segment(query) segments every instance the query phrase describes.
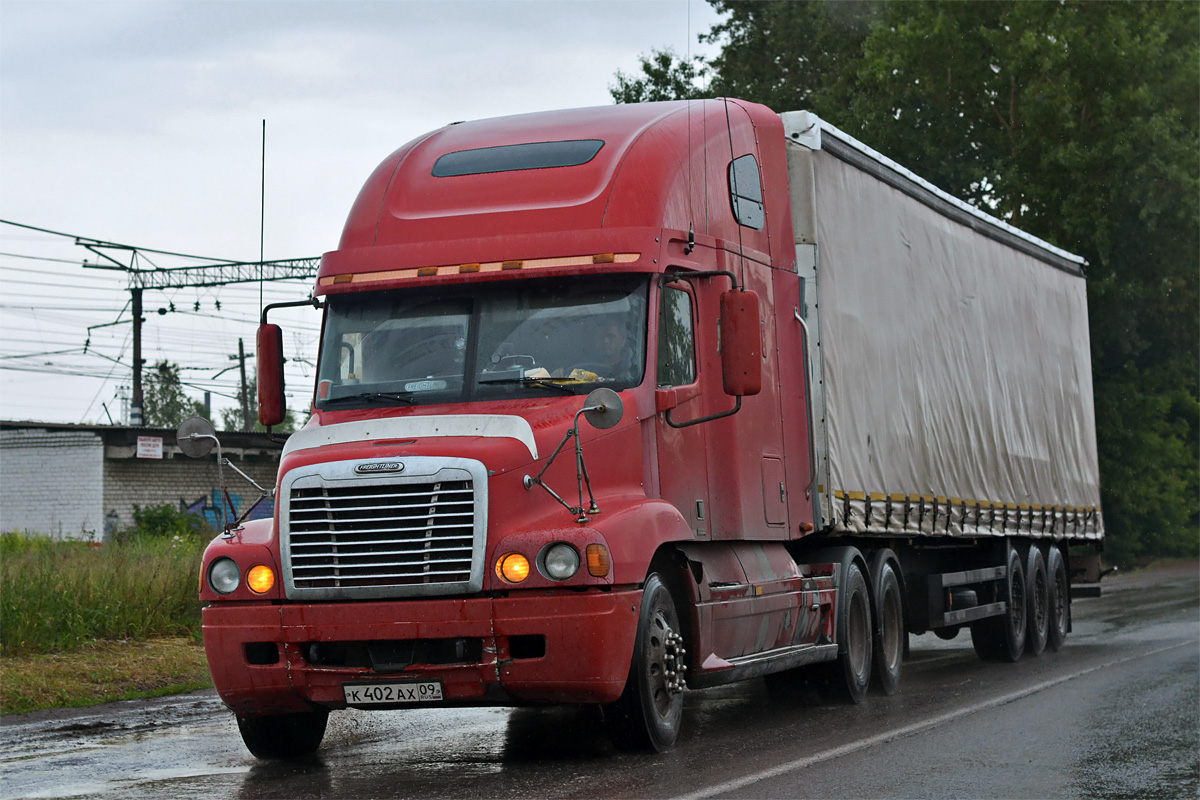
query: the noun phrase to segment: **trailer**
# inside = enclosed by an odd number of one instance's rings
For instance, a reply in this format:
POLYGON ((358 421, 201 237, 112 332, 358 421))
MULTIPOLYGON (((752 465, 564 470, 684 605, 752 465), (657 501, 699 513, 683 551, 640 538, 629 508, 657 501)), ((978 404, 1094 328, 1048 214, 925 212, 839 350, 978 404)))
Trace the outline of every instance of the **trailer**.
MULTIPOLYGON (((948 639, 966 628, 981 658, 1008 661, 1060 648, 1069 631, 1072 583, 1097 581, 1102 539, 1083 260, 957 200, 813 115, 724 99, 567 110, 455 124, 410 141, 382 162, 354 201, 338 248, 324 255, 311 299, 324 316, 311 419, 282 450, 274 519, 232 524, 205 551, 201 579, 204 640, 214 683, 254 755, 292 757, 318 748, 331 709, 582 703, 599 705, 617 746, 666 751, 677 739, 686 692, 763 676, 779 686, 814 679, 852 703, 899 689, 908 635, 932 631, 948 639)), ((284 418, 282 329, 270 322, 265 308, 258 338, 260 421, 274 426, 284 418)), ((194 427, 180 441, 213 438, 194 427)))

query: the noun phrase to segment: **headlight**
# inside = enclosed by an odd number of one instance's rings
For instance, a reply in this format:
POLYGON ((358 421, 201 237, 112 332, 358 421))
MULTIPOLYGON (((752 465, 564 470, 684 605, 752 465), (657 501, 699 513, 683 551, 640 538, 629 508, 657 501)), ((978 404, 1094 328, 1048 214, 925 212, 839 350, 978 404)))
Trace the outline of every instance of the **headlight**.
POLYGON ((545 575, 553 580, 562 581, 571 578, 578 572, 581 563, 578 551, 571 545, 560 542, 549 546, 543 551, 542 560, 542 565, 545 575))
POLYGON ((222 557, 213 561, 208 570, 208 583, 215 592, 224 595, 232 593, 238 587, 240 580, 240 569, 233 559, 226 557, 222 557))

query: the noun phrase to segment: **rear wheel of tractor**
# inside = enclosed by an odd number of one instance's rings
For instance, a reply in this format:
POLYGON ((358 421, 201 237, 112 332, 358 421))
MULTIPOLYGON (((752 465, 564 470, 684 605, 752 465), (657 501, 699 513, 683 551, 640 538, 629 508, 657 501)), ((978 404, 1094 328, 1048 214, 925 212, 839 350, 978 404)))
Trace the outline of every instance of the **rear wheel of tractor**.
POLYGON ((872 666, 872 626, 871 603, 867 582, 859 562, 851 559, 845 566, 844 579, 844 590, 841 594, 836 616, 836 634, 840 649, 836 661, 828 665, 828 676, 835 693, 852 703, 859 703, 865 698, 870 681, 872 666))
POLYGON ((876 632, 874 637, 872 659, 876 685, 886 695, 893 695, 898 691, 902 669, 906 634, 902 596, 897 570, 897 564, 890 550, 880 550, 872 559, 872 569, 874 609, 876 632))
POLYGON ((1045 561, 1039 548, 1034 543, 1030 548, 1026 562, 1027 616, 1025 651, 1034 656, 1040 655, 1046 647, 1050 612, 1050 591, 1045 561))
POLYGON ((312 711, 286 714, 251 716, 237 715, 238 728, 246 747, 254 756, 264 759, 281 759, 294 758, 310 754, 318 748, 326 730, 328 709, 316 709, 312 711))
POLYGON ((986 618, 971 624, 972 643, 979 657, 986 661, 1001 661, 1016 662, 1024 651, 1027 605, 1024 569, 1019 553, 1010 546, 1007 559, 1007 577, 1002 597, 1006 604, 1006 611, 1002 615, 986 618))
POLYGON ((1069 587, 1065 561, 1058 547, 1053 545, 1049 548, 1046 568, 1049 591, 1049 618, 1046 649, 1056 652, 1063 646, 1070 627, 1070 608, 1069 587))
POLYGON ((632 662, 624 691, 620 698, 604 710, 614 744, 619 748, 665 752, 673 746, 678 736, 682 715, 686 649, 683 645, 678 614, 670 592, 657 574, 651 574, 646 581, 643 592, 632 662))

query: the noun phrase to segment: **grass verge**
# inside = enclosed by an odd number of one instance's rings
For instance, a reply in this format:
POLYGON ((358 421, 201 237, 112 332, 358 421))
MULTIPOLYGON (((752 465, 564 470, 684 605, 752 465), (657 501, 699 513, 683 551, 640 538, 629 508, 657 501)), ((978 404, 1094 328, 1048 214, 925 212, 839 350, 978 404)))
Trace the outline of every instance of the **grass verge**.
POLYGON ((189 636, 199 640, 200 612, 197 577, 206 537, 200 532, 170 536, 134 536, 99 546, 77 541, 59 541, 7 531, 0 539, 0 655, 11 656, 58 652, 100 640, 147 640, 160 637, 189 636))
POLYGON ((0 714, 14 714, 50 708, 82 707, 119 700, 141 698, 195 691, 212 686, 202 646, 191 637, 172 637, 137 642, 121 641, 99 642, 61 652, 0 657, 0 714))

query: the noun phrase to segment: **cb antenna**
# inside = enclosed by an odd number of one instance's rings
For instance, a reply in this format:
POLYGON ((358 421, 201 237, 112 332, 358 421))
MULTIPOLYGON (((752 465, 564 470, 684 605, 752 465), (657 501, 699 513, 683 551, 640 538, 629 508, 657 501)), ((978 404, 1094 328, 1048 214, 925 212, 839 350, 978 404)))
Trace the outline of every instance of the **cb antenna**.
MULTIPOLYGON (((694 91, 693 83, 689 81, 686 87, 688 144, 687 156, 688 162, 688 196, 689 218, 689 239, 684 251, 685 255, 690 255, 694 247, 694 188, 693 184, 694 158, 692 152, 692 136, 691 107, 694 91)), ((687 68, 690 69, 691 61, 690 55, 691 19, 691 0, 687 0, 687 32, 685 42, 685 56, 687 68)), ((690 74, 685 68, 684 75, 690 74)))
POLYGON ((262 126, 261 164, 260 169, 260 253, 258 270, 260 294, 260 317, 263 307, 263 273, 262 264, 264 260, 265 214, 265 156, 266 134, 266 120, 262 119, 262 126))

